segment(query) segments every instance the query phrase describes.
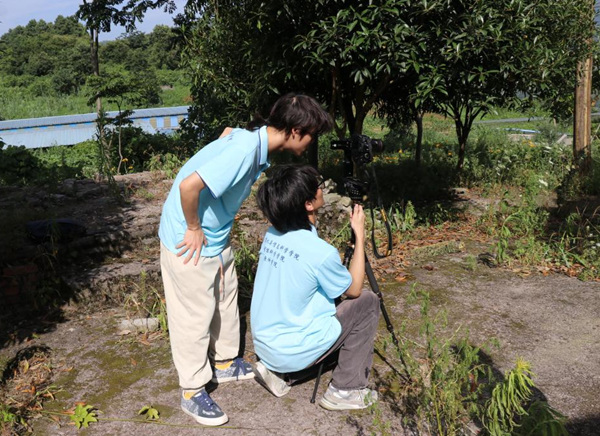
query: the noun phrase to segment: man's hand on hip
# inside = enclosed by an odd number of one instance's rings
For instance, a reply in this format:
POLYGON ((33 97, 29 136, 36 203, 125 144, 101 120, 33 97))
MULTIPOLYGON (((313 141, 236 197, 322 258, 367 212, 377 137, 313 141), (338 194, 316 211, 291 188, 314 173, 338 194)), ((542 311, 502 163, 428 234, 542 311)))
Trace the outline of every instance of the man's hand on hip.
POLYGON ((194 265, 196 266, 199 260, 202 247, 208 244, 201 227, 200 226, 195 229, 188 228, 185 233, 183 241, 175 247, 177 249, 181 249, 177 254, 178 258, 188 253, 184 260, 184 264, 186 264, 194 257, 194 265))

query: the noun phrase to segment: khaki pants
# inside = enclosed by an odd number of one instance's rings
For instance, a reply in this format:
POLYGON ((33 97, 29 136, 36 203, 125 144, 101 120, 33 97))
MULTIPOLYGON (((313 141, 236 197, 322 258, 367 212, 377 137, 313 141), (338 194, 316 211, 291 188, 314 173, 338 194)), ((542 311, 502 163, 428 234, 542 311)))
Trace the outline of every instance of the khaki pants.
POLYGON ((228 246, 219 257, 201 257, 197 265, 193 265, 193 260, 184 266, 182 257, 178 257, 161 244, 161 270, 166 298, 170 340, 173 359, 178 372, 180 386, 185 389, 199 389, 208 383, 212 377, 211 361, 217 361, 233 359, 238 355, 240 342, 239 323, 239 314, 237 302, 237 278, 234 261, 233 250, 228 246))

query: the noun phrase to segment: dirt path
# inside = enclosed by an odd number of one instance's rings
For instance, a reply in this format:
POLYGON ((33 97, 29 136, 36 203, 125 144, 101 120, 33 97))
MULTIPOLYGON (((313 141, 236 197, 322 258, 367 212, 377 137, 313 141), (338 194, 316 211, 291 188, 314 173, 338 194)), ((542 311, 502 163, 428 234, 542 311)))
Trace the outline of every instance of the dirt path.
MULTIPOLYGON (((253 380, 217 386, 212 395, 230 417, 229 425, 217 429, 201 428, 179 410, 177 378, 170 356, 168 340, 159 334, 124 334, 120 322, 128 316, 121 306, 105 305, 97 295, 105 296, 117 289, 115 276, 130 268, 129 277, 139 281, 139 270, 147 270, 149 277, 156 277, 156 239, 157 207, 166 189, 139 183, 149 194, 139 194, 125 207, 107 214, 109 221, 96 215, 94 231, 101 235, 105 227, 122 223, 118 231, 126 232, 133 250, 117 250, 104 255, 102 264, 89 265, 79 272, 101 291, 87 290, 76 295, 85 303, 64 304, 53 316, 35 320, 21 319, 16 325, 3 325, 0 363, 10 361, 19 350, 44 349, 49 357, 55 399, 44 401, 44 411, 64 412, 80 400, 102 411, 97 422, 79 433, 65 418, 56 422, 41 413, 32 422, 34 434, 45 435, 165 435, 213 434, 225 432, 238 435, 360 435, 381 434, 374 415, 366 411, 346 413, 329 412, 310 402, 313 380, 295 386, 285 398, 275 398, 253 380), (145 405, 159 410, 163 425, 135 422, 144 419, 137 413, 145 405), (124 257, 128 260, 118 268, 108 260, 124 257), (100 272, 105 275, 103 280, 96 279, 100 272)), ((370 260, 378 272, 382 271, 379 281, 388 310, 395 325, 418 316, 418 307, 406 305, 406 297, 415 283, 431 293, 433 310, 447 310, 451 330, 460 325, 467 328, 474 343, 480 343, 494 336, 501 342, 501 348, 490 354, 494 368, 504 373, 521 356, 532 363, 537 387, 550 404, 568 417, 570 435, 596 435, 600 426, 600 298, 600 283, 585 282, 559 275, 533 274, 523 277, 509 271, 472 263, 474 256, 490 248, 465 236, 460 239, 462 249, 456 253, 418 258, 402 270, 402 282, 396 280, 400 263, 370 260)), ((401 417, 394 414, 393 405, 380 401, 380 412, 392 435, 402 435, 401 417)), ((264 225, 249 208, 239 220, 250 239, 261 232, 264 225)), ((389 367, 378 358, 372 380, 374 386, 381 386, 380 374, 388 373, 389 367)), ((252 343, 246 325, 246 356, 253 360, 252 343)), ((329 377, 325 373, 319 390, 322 395, 329 377)), ((103 196, 88 197, 90 204, 103 196)), ((4 373, 5 386, 10 375, 4 373)), ((387 333, 382 324, 380 334, 387 333)), ((73 208, 82 215, 82 208, 73 208)))

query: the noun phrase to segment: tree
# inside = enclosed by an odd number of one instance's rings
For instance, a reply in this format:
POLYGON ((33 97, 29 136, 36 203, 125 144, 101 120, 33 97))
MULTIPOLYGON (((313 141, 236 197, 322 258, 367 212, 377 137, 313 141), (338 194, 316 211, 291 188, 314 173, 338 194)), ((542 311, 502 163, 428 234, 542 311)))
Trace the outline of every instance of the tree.
POLYGON ((435 105, 436 111, 454 119, 458 143, 458 155, 457 170, 461 170, 465 161, 467 141, 474 121, 500 106, 520 106, 536 98, 549 102, 556 101, 556 95, 569 94, 574 84, 574 61, 585 55, 578 40, 582 21, 579 12, 582 0, 542 0, 535 2, 520 0, 482 0, 477 2, 435 0, 416 4, 419 10, 414 11, 424 25, 418 28, 422 42, 417 60, 412 66, 419 75, 415 90, 417 106, 426 99, 435 105), (549 87, 549 76, 555 77, 554 85, 549 87))
MULTIPOLYGON (((90 52, 93 76, 100 77, 100 71, 98 55, 100 32, 110 32, 112 24, 125 26, 127 32, 133 31, 137 22, 142 21, 147 10, 163 7, 166 12, 172 13, 175 8, 174 0, 128 0, 123 7, 119 8, 126 0, 83 0, 76 15, 80 19, 84 21, 90 37, 90 52)), ((106 121, 103 113, 101 101, 102 93, 97 91, 96 97, 98 141, 101 152, 101 156, 108 155, 111 145, 106 139, 106 121)), ((108 176, 110 181, 110 174, 105 171, 108 176)))
POLYGON ((157 25, 148 36, 149 40, 149 47, 148 60, 149 64, 158 69, 169 69, 173 70, 177 69, 179 65, 180 53, 175 43, 175 35, 172 28, 164 25, 157 25))
POLYGON ((26 27, 18 26, 1 36, 0 40, 6 50, 0 57, 0 72, 14 84, 25 84, 39 90, 43 90, 44 94, 51 92, 57 92, 63 94, 77 91, 84 82, 90 70, 85 34, 85 28, 73 17, 66 17, 58 16, 54 23, 45 23, 41 26, 35 20, 29 23, 26 27))
POLYGON ((408 4, 408 0, 358 1, 339 0, 308 2, 297 0, 264 2, 251 0, 246 2, 198 1, 189 0, 184 13, 175 20, 182 45, 183 58, 193 77, 192 95, 194 99, 189 119, 202 133, 205 138, 220 130, 223 122, 229 124, 247 119, 247 114, 255 109, 264 112, 277 95, 292 90, 307 92, 328 105, 331 114, 338 118, 337 133, 342 137, 350 133, 361 133, 365 117, 402 65, 409 48, 401 44, 407 31, 398 6, 408 4))
POLYGON ((84 27, 79 23, 75 15, 66 17, 59 15, 55 20, 53 29, 55 34, 61 35, 82 36, 86 36, 86 31, 84 27))
POLYGON ((130 109, 125 109, 125 105, 137 105, 148 102, 147 100, 150 90, 154 89, 154 95, 158 96, 156 83, 149 82, 147 77, 130 73, 111 72, 100 76, 90 76, 87 84, 92 93, 90 103, 99 99, 104 98, 117 105, 118 114, 114 119, 108 118, 103 111, 98 121, 99 147, 102 161, 106 163, 104 170, 106 174, 111 173, 112 163, 114 159, 112 148, 113 135, 108 135, 110 139, 106 139, 106 129, 111 125, 116 125, 118 144, 117 143, 118 161, 116 168, 116 174, 120 173, 121 166, 124 161, 122 142, 122 127, 132 124, 129 118, 133 113, 130 109))
POLYGON ((328 74, 330 78, 330 89, 327 93, 330 97, 331 110, 336 109, 343 123, 337 130, 339 135, 362 133, 365 118, 396 77, 407 70, 407 62, 413 49, 407 42, 411 29, 404 20, 403 12, 408 5, 408 1, 389 0, 380 2, 358 2, 318 21, 306 35, 299 35, 300 43, 296 45, 296 49, 305 56, 307 66, 311 65, 318 74, 328 74))
POLYGON ((416 101, 417 97, 415 90, 416 83, 418 82, 418 76, 413 68, 404 73, 396 76, 379 99, 377 103, 377 114, 393 130, 407 131, 413 122, 416 126, 415 151, 414 157, 416 166, 420 168, 421 162, 424 128, 423 125, 423 119, 426 112, 435 112, 436 108, 429 99, 422 99, 418 105, 416 101))
POLYGON ((182 52, 182 63, 188 70, 192 79, 191 88, 192 102, 187 120, 184 124, 192 139, 203 138, 207 141, 228 125, 238 125, 247 121, 249 112, 266 110, 270 98, 279 93, 278 84, 273 82, 275 66, 270 60, 271 50, 276 51, 278 46, 269 46, 270 50, 259 50, 259 46, 268 33, 261 34, 262 22, 255 17, 260 1, 251 1, 237 5, 235 1, 222 2, 208 1, 188 1, 183 13, 175 17, 177 40, 182 52))
POLYGON ((416 2, 405 0, 338 0, 307 2, 294 0, 265 2, 254 0, 243 1, 188 0, 185 11, 177 20, 184 56, 193 78, 193 104, 189 121, 202 129, 215 127, 221 119, 228 123, 243 120, 250 109, 264 109, 277 93, 289 90, 307 90, 321 101, 326 102, 338 121, 337 134, 361 133, 365 115, 375 107, 392 122, 413 118, 417 123, 424 112, 433 110, 454 120, 458 144, 458 171, 464 166, 468 139, 474 121, 500 106, 520 106, 537 97, 549 103, 574 85, 574 61, 582 57, 580 7, 588 0, 477 0, 433 0, 416 2), (550 77, 557 81, 550 86, 550 77))
MULTIPOLYGON (((99 76, 100 72, 98 54, 100 32, 110 32, 112 25, 120 25, 125 27, 128 32, 134 30, 136 23, 142 21, 147 10, 149 9, 164 8, 165 12, 172 13, 175 9, 175 5, 174 0, 127 0, 127 3, 120 9, 125 0, 84 0, 77 12, 76 16, 84 22, 90 37, 90 50, 92 70, 94 75, 99 76)), ((101 109, 101 101, 99 98, 96 102, 98 113, 101 109)))

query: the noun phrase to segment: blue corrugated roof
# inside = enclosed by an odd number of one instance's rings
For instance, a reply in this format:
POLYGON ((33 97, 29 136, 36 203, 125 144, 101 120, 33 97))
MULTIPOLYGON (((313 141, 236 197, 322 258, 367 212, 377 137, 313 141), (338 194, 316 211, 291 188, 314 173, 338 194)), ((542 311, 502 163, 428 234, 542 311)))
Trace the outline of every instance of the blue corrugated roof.
MULTIPOLYGON (((5 144, 15 146, 22 145, 28 148, 38 148, 59 145, 71 145, 95 138, 96 132, 96 113, 83 114, 0 121, 0 138, 5 144)), ((142 128, 146 132, 153 133, 178 129, 180 121, 187 116, 188 106, 142 109, 135 110, 130 118, 135 126, 142 128)), ((107 117, 114 117, 119 114, 116 110, 107 113, 107 117)))

